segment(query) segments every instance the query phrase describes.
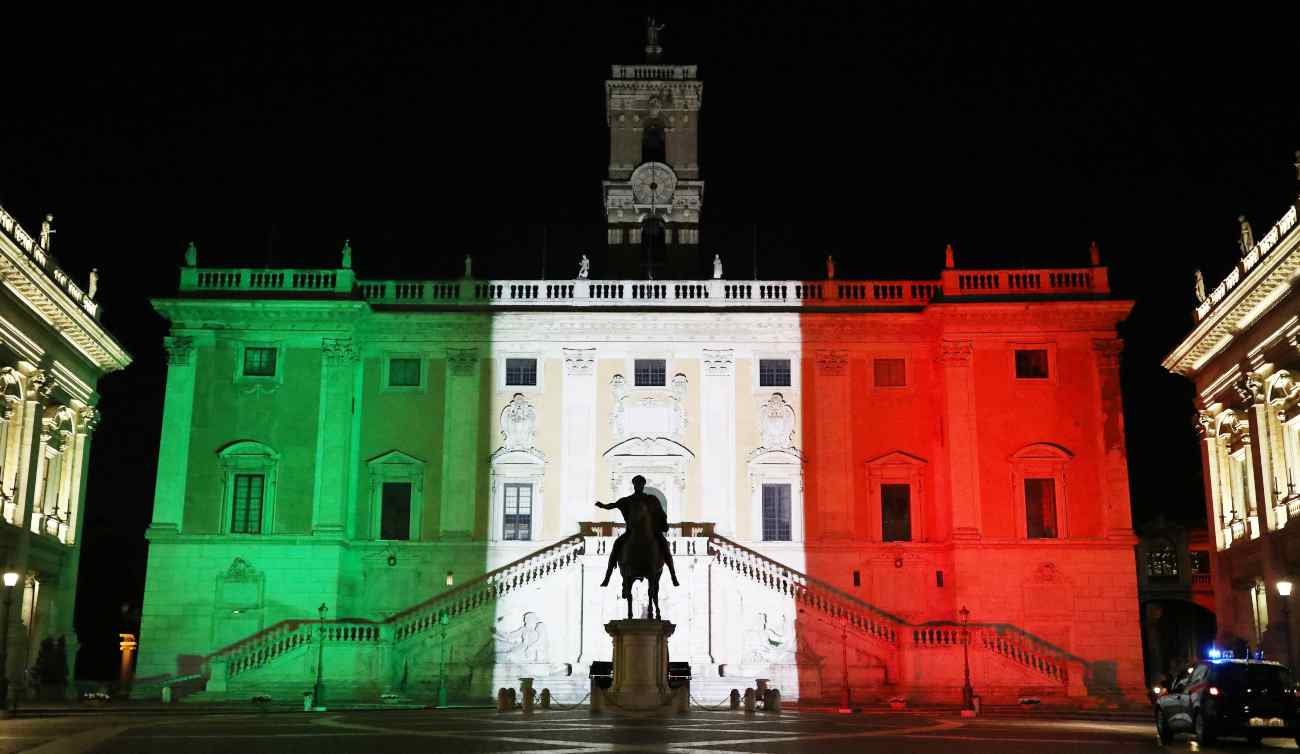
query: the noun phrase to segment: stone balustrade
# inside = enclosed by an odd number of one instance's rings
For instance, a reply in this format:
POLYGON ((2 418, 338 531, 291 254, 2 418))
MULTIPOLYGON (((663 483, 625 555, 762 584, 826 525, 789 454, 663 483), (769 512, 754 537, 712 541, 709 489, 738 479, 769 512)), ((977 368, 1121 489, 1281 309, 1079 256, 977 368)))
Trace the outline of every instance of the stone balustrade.
POLYGON ((939 280, 769 280, 765 281, 697 280, 356 280, 351 269, 334 270, 222 268, 186 268, 181 268, 181 293, 233 293, 354 295, 375 305, 395 306, 416 305, 479 308, 514 307, 563 308, 580 307, 603 308, 803 308, 920 309, 933 302, 976 298, 1090 295, 1109 295, 1107 268, 1003 270, 944 270, 939 280))
POLYGON ((327 642, 362 644, 375 644, 381 639, 380 625, 368 621, 344 619, 321 622, 303 619, 282 621, 242 641, 219 650, 205 658, 214 678, 223 670, 225 680, 262 666, 297 648, 323 639, 327 642))
POLYGON ((72 300, 79 307, 94 319, 99 321, 101 314, 101 307, 60 268, 45 248, 18 223, 13 216, 0 207, 0 230, 25 254, 28 259, 42 269, 72 300))
POLYGON ((628 65, 622 65, 616 64, 611 66, 611 75, 612 79, 629 80, 695 80, 697 76, 697 66, 691 65, 636 64, 628 65))

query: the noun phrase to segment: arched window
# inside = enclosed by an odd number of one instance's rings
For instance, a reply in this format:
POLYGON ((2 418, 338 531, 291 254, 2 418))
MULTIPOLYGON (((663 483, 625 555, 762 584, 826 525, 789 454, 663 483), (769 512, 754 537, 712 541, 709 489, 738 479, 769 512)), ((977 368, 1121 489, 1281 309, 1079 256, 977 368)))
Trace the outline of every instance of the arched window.
POLYGON ((665 132, 661 124, 657 122, 651 122, 644 128, 642 138, 642 162, 657 162, 666 163, 666 139, 665 132))
POLYGON ((219 456, 224 475, 221 532, 232 534, 269 534, 273 531, 275 493, 279 454, 267 445, 254 441, 237 441, 220 449, 219 456))

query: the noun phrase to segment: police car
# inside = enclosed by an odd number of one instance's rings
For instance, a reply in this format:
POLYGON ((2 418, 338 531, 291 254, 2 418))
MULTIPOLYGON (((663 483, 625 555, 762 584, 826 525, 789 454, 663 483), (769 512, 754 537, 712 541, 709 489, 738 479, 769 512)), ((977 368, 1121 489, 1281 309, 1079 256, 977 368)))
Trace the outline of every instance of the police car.
POLYGON ((1190 733, 1202 745, 1212 743, 1220 736, 1243 737, 1256 746, 1265 738, 1293 738, 1300 746, 1300 708, 1296 683, 1290 670, 1279 663, 1260 659, 1237 659, 1227 653, 1210 650, 1210 659, 1193 664, 1178 673, 1167 689, 1162 687, 1153 688, 1157 738, 1161 744, 1168 744, 1177 734, 1190 733))

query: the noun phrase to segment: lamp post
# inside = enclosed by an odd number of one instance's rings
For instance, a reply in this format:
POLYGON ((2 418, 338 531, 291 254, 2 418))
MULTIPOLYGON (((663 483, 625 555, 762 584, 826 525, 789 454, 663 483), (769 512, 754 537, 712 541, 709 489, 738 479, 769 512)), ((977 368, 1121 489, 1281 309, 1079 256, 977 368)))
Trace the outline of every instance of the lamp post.
POLYGON ((325 618, 327 611, 326 603, 322 603, 318 609, 320 620, 318 651, 318 657, 316 679, 313 691, 313 705, 318 708, 323 706, 323 685, 322 680, 323 670, 322 666, 323 658, 323 651, 325 636, 325 618))
POLYGON ((449 617, 448 613, 444 612, 439 615, 439 623, 441 631, 440 642, 440 661, 439 676, 438 707, 443 708, 447 707, 446 678, 446 635, 449 622, 449 617))
POLYGON ((1288 580, 1281 580, 1276 583, 1276 589, 1278 594, 1281 599, 1283 615, 1283 624, 1285 631, 1284 635, 1286 650, 1287 667, 1293 667, 1293 661, 1289 607, 1290 598, 1293 588, 1293 583, 1288 580))
POLYGON ((970 611, 964 606, 959 610, 963 632, 963 647, 964 681, 962 689, 962 711, 969 710, 974 711, 973 690, 971 683, 969 660, 969 635, 968 622, 970 611))
POLYGON ((10 613, 13 591, 19 580, 19 574, 14 571, 7 571, 3 574, 4 594, 3 627, 0 631, 0 710, 7 714, 10 709, 9 692, 9 681, 7 668, 10 613))

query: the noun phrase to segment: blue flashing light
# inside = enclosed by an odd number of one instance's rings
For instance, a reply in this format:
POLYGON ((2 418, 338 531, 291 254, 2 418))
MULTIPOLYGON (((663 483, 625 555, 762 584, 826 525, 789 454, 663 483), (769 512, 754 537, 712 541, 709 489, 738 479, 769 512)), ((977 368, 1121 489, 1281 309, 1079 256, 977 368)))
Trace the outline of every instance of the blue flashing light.
POLYGON ((1218 648, 1211 647, 1207 653, 1208 658, 1212 660, 1217 660, 1222 658, 1222 653, 1218 648))

